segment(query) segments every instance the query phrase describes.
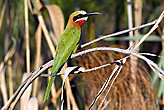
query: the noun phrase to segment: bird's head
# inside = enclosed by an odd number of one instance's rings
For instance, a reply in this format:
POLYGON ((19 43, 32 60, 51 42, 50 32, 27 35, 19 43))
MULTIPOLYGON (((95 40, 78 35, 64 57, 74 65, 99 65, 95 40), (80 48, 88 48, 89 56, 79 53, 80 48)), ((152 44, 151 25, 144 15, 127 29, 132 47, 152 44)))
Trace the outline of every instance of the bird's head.
POLYGON ((71 14, 69 18, 69 22, 72 23, 78 24, 81 28, 83 24, 88 18, 88 16, 100 14, 101 13, 95 12, 91 12, 87 13, 86 11, 80 10, 82 11, 77 11, 71 14))

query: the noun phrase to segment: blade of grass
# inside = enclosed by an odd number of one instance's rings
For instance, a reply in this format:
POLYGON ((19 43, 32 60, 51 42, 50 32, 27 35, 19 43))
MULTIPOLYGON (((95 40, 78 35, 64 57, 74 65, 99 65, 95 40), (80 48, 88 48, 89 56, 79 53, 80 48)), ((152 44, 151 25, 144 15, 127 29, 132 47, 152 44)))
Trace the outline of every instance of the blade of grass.
MULTIPOLYGON (((138 36, 134 36, 130 38, 129 36, 119 37, 111 37, 103 40, 110 41, 127 41, 131 40, 136 41, 134 40, 139 40, 145 35, 136 35, 138 36)), ((144 40, 147 42, 161 42, 162 40, 159 36, 155 35, 151 35, 146 39, 144 40)))

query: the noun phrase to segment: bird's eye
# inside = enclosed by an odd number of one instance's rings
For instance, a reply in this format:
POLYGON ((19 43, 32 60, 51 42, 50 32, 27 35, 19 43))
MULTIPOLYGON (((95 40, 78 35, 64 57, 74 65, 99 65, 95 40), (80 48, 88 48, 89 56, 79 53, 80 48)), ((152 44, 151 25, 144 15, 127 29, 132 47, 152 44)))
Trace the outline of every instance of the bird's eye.
POLYGON ((81 14, 76 15, 80 18, 82 18, 84 16, 81 14))
POLYGON ((73 21, 75 21, 80 18, 83 18, 83 15, 81 14, 79 14, 73 17, 73 21))

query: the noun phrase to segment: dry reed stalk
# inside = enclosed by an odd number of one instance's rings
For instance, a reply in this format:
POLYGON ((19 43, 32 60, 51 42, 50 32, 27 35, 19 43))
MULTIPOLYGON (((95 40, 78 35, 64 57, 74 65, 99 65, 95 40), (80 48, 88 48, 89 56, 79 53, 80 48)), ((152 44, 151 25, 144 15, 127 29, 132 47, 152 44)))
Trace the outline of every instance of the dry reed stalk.
POLYGON ((39 109, 38 102, 37 98, 35 97, 31 97, 28 103, 27 109, 25 110, 38 110, 39 109))
MULTIPOLYGON (((131 64, 130 70, 132 71, 130 71, 133 79, 133 83, 132 81, 131 84, 128 86, 131 86, 132 89, 133 87, 132 91, 134 95, 136 92, 136 83, 137 85, 136 80, 135 74, 137 70, 135 69, 137 69, 137 65, 136 61, 137 61, 134 56, 131 56, 130 62, 131 64)), ((129 29, 132 28, 133 28, 133 19, 132 8, 132 4, 131 0, 127 0, 128 15, 128 21, 129 29)), ((130 32, 129 33, 129 37, 133 37, 133 31, 132 31, 130 32)), ((133 41, 131 41, 133 40, 129 41, 129 46, 132 46, 133 45, 133 41)), ((134 102, 135 104, 135 100, 132 100, 132 104, 135 105, 134 102)), ((132 106, 131 109, 137 108, 136 107, 136 106, 132 106)), ((131 96, 134 97, 136 96, 131 96)))
MULTIPOLYGON (((134 15, 135 15, 134 19, 135 23, 134 21, 135 24, 135 27, 140 26, 142 22, 142 0, 135 0, 134 5, 134 15)), ((135 30, 134 33, 135 36, 139 36, 140 34, 141 33, 137 30, 135 30)), ((136 57, 133 59, 136 61, 139 59, 136 57)), ((134 41, 137 43, 138 43, 138 40, 134 41)), ((137 64, 138 63, 134 64, 137 65, 137 64)))
POLYGON ((4 103, 5 104, 6 104, 8 99, 7 90, 5 76, 6 68, 6 64, 2 69, 1 72, 0 83, 2 95, 4 103))
MULTIPOLYGON (((67 104, 70 104, 66 106, 68 106, 67 110, 68 109, 70 109, 71 108, 71 104, 72 104, 72 109, 75 110, 79 110, 79 109, 74 98, 71 88, 68 76, 65 81, 66 91, 67 96, 68 100, 67 98, 67 104)), ((63 70, 65 70, 60 72, 64 72, 66 70, 67 66, 65 66, 63 70)), ((65 76, 61 76, 63 80, 64 77, 65 76)), ((61 87, 61 89, 62 89, 62 88, 61 87)))
POLYGON ((8 62, 8 67, 9 81, 9 96, 10 98, 13 94, 13 75, 12 66, 12 62, 11 58, 8 62))
MULTIPOLYGON (((42 7, 40 1, 38 0, 36 1, 32 0, 33 5, 35 9, 33 11, 31 8, 31 13, 36 13, 37 15, 37 16, 39 23, 40 24, 45 37, 51 52, 52 56, 54 56, 56 52, 55 53, 55 48, 51 40, 51 38, 45 24, 44 20, 42 16, 39 12, 39 11, 41 8, 42 7)), ((29 2, 28 2, 30 7, 31 7, 31 3, 29 2)))
MULTIPOLYGON (((24 92, 20 100, 20 110, 27 110, 29 100, 32 88, 32 84, 31 86, 30 84, 24 92)), ((28 73, 24 73, 22 78, 22 82, 23 82, 31 75, 28 73)))
MULTIPOLYGON (((40 5, 41 7, 39 0, 37 3, 36 1, 32 3, 36 3, 34 4, 33 5, 37 4, 36 5, 35 9, 36 7, 37 9, 35 10, 31 10, 32 12, 30 13, 37 13, 38 17, 37 15, 39 21, 39 25, 41 26, 43 32, 47 42, 51 52, 52 56, 54 56, 56 52, 55 53, 55 48, 50 37, 49 33, 47 29, 43 18, 41 14, 40 13, 39 15, 38 8, 41 9, 40 5)), ((55 90, 55 86, 52 86, 51 89, 52 91, 55 90)), ((35 85, 37 86, 38 81, 36 81, 35 85)), ((36 94, 36 90, 34 92, 34 96, 36 94)), ((52 96, 53 95, 56 94, 51 92, 52 96)), ((30 1, 29 4, 31 7, 30 1)), ((36 87, 34 88, 36 89, 36 87)))
POLYGON ((3 5, 1 10, 0 19, 0 31, 1 29, 2 23, 4 15, 5 9, 6 9, 7 1, 9 0, 3 0, 3 4, 1 5, 3 5))
MULTIPOLYGON (((134 5, 134 12, 135 18, 134 16, 135 21, 134 19, 135 23, 134 21, 135 24, 135 27, 140 26, 142 22, 142 0, 135 0, 134 5)), ((134 33, 136 36, 141 34, 140 33, 138 30, 137 30, 135 30, 134 33)))
MULTIPOLYGON (((129 29, 133 28, 133 19, 132 8, 132 4, 131 0, 127 0, 127 4, 128 18, 128 25, 129 29)), ((129 31, 129 36, 132 37, 133 37, 133 31, 131 31, 130 33, 129 31)), ((130 41, 129 43, 130 47, 133 43, 133 41, 130 41)))
POLYGON ((30 73, 30 50, 29 37, 29 28, 28 15, 28 0, 24 0, 25 16, 25 31, 26 45, 26 65, 27 73, 30 73))
POLYGON ((55 53, 55 48, 50 37, 49 33, 47 29, 43 18, 42 15, 38 15, 38 19, 41 26, 46 39, 51 52, 52 56, 54 56, 56 52, 55 53))
POLYGON ((10 15, 11 11, 10 13, 10 6, 8 5, 10 5, 8 1, 6 8, 6 27, 5 32, 4 45, 4 54, 6 54, 9 48, 9 43, 10 31, 10 27, 11 23, 9 22, 11 22, 10 15))
MULTIPOLYGON (((40 24, 39 24, 35 34, 36 44, 36 52, 35 65, 35 70, 37 70, 37 67, 38 69, 41 63, 41 34, 42 36, 41 28, 40 24)), ((33 88, 33 96, 35 97, 37 93, 38 87, 38 82, 39 82, 38 78, 34 81, 33 88)))
POLYGON ((12 39, 13 40, 13 44, 11 48, 7 53, 4 58, 4 61, 1 62, 0 67, 0 77, 1 75, 0 80, 0 85, 2 93, 3 98, 5 105, 7 103, 6 100, 8 100, 7 92, 6 81, 5 83, 5 78, 6 64, 11 57, 12 57, 15 52, 16 48, 16 41, 13 37, 12 39))

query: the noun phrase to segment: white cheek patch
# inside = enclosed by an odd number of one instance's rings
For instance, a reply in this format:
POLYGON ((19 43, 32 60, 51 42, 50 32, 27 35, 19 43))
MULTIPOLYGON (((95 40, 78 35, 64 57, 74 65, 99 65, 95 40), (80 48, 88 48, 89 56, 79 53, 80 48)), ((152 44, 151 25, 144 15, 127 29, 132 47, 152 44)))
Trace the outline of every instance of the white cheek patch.
POLYGON ((85 20, 85 21, 89 18, 87 17, 83 17, 85 18, 80 18, 75 21, 75 22, 83 20, 85 20))

